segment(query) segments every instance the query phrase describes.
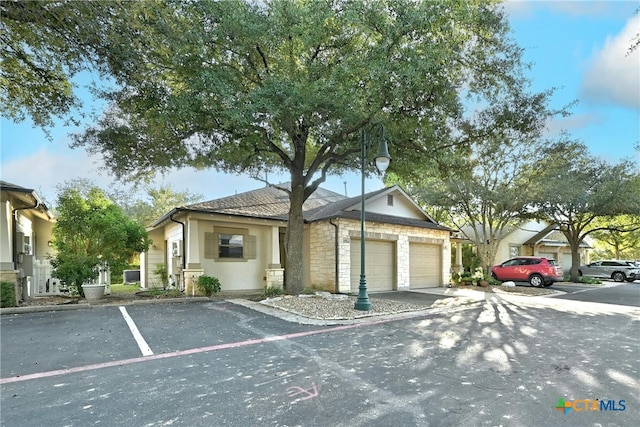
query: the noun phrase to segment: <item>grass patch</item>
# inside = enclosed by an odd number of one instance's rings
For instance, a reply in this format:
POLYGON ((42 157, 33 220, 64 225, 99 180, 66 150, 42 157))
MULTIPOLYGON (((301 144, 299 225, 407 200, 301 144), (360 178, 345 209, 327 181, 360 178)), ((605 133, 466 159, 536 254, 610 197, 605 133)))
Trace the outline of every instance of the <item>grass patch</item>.
POLYGON ((120 284, 116 285, 111 285, 111 292, 114 293, 128 293, 133 294, 139 291, 140 289, 139 285, 129 285, 120 284))

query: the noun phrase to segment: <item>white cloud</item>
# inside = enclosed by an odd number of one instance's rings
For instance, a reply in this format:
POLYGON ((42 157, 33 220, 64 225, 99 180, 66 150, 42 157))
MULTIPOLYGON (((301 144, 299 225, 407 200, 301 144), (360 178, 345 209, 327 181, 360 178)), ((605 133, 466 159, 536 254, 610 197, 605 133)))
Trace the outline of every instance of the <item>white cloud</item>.
POLYGON ((640 16, 637 15, 628 20, 627 24, 621 32, 615 36, 607 38, 603 47, 595 53, 585 73, 581 86, 581 98, 590 103, 597 104, 612 104, 640 110, 640 50, 635 50, 632 54, 627 54, 631 41, 640 29, 640 16))
MULTIPOLYGON (((79 178, 87 179, 104 190, 127 189, 132 191, 133 183, 125 184, 115 180, 96 157, 90 157, 82 150, 62 149, 56 148, 55 153, 45 147, 25 157, 3 161, 1 169, 1 179, 20 186, 33 189, 51 205, 55 204, 58 185, 79 178)), ((187 190, 192 193, 202 195, 204 200, 210 200, 260 188, 266 184, 243 175, 235 175, 222 173, 211 170, 198 171, 190 168, 169 171, 166 175, 158 175, 151 184, 154 188, 163 185, 169 185, 174 189, 180 191, 187 190)), ((360 195, 360 173, 354 172, 341 177, 337 176, 329 176, 322 187, 343 195, 346 189, 348 196, 360 195)), ((384 186, 378 177, 367 178, 365 192, 374 191, 384 186)), ((270 175, 268 177, 269 182, 274 183, 289 181, 288 175, 270 175)))
POLYGON ((596 126, 600 125, 604 122, 604 118, 594 113, 588 113, 586 114, 578 114, 565 117, 556 118, 548 122, 547 127, 548 133, 552 135, 557 135, 564 131, 580 130, 592 126, 596 126))

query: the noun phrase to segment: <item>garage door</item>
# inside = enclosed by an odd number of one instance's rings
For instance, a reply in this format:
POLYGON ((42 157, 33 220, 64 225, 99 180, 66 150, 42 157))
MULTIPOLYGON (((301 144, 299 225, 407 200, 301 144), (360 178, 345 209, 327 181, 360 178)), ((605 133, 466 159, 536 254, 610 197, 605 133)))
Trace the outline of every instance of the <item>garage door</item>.
POLYGON ((561 255, 560 266, 562 267, 564 275, 569 275, 572 265, 572 254, 570 253, 564 253, 561 255))
MULTIPOLYGON (((366 250, 365 269, 367 288, 372 291, 389 291, 394 289, 395 277, 395 242, 366 240, 366 250)), ((358 239, 351 239, 351 291, 357 294, 360 280, 361 256, 361 241, 358 239)))
POLYGON ((427 287, 441 286, 443 282, 441 277, 442 271, 442 264, 441 260, 442 252, 442 248, 438 245, 434 245, 411 243, 410 246, 410 287, 414 289, 416 288, 427 287))

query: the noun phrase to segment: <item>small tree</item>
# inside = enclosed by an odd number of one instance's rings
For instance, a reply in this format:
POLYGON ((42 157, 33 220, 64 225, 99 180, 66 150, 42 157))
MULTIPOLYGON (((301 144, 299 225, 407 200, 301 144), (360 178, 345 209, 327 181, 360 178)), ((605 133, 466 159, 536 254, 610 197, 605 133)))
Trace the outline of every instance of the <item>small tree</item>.
POLYGON ((145 229, 126 216, 121 209, 109 200, 101 189, 83 180, 78 180, 66 184, 59 188, 56 213, 57 221, 53 228, 53 239, 56 255, 50 260, 54 268, 53 274, 70 286, 77 288, 78 293, 83 296, 82 284, 96 279, 98 275, 97 265, 106 263, 115 271, 123 269, 134 254, 148 249, 149 243, 145 229))

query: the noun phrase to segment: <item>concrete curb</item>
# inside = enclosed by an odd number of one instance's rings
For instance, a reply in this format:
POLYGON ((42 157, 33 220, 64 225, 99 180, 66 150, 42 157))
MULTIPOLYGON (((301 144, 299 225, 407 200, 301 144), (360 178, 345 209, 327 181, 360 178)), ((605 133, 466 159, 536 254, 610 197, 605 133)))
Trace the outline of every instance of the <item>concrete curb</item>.
POLYGON ((183 298, 154 298, 116 302, 102 301, 91 303, 84 301, 72 304, 49 305, 37 306, 9 307, 0 309, 0 315, 11 314, 17 314, 37 312, 63 311, 89 309, 106 306, 119 306, 142 305, 168 304, 177 303, 186 303, 214 301, 210 298, 206 297, 187 297, 183 298))
POLYGON ((392 319, 397 320, 409 319, 419 317, 444 313, 451 313, 471 309, 478 306, 480 301, 463 297, 459 298, 450 298, 456 302, 445 307, 425 307, 421 310, 407 311, 390 314, 374 314, 357 318, 349 319, 316 319, 307 317, 288 311, 252 301, 240 299, 230 299, 226 301, 264 314, 279 318, 288 322, 308 325, 325 326, 373 323, 392 319))

